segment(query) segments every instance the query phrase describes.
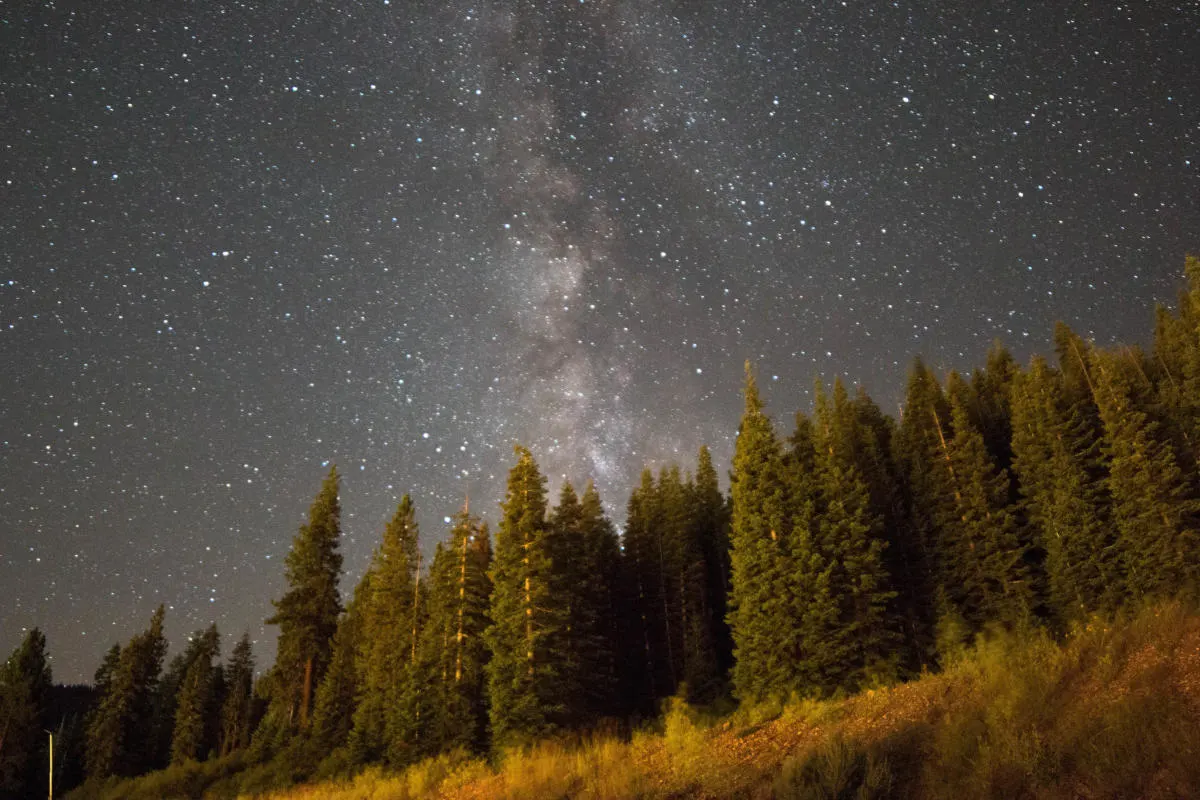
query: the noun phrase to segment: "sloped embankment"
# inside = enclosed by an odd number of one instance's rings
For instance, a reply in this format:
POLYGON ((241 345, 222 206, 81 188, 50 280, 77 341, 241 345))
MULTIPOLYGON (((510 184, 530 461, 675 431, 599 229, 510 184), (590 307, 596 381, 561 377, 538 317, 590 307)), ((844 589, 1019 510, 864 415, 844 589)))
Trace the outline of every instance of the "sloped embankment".
POLYGON ((1001 634, 980 642, 941 674, 835 701, 794 703, 779 709, 748 710, 711 724, 680 704, 670 709, 659 732, 637 734, 629 742, 600 736, 573 747, 551 742, 506 760, 499 772, 466 758, 441 758, 392 777, 371 771, 347 783, 309 786, 276 796, 277 800, 434 797, 455 798, 719 798, 723 797, 994 798, 1179 798, 1200 796, 1200 615, 1168 603, 1115 623, 1095 621, 1076 630, 1060 645, 1041 633, 1001 634))

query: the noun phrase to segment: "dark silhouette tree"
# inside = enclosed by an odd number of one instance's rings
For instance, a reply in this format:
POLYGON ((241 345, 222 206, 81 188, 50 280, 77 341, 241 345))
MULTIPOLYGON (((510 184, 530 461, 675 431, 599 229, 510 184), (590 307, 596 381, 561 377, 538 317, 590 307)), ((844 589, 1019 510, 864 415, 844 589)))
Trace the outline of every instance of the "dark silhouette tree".
POLYGON ((338 588, 343 559, 339 551, 340 530, 339 478, 336 467, 332 467, 309 511, 309 520, 297 533, 286 561, 286 577, 289 589, 279 601, 272 601, 277 612, 266 623, 280 626, 275 672, 278 692, 273 699, 277 706, 276 711, 289 727, 308 728, 313 692, 323 676, 331 653, 331 640, 336 630, 342 608, 338 588))
POLYGON ((664 565, 663 528, 660 497, 652 472, 644 468, 638 485, 629 497, 623 541, 622 578, 627 594, 629 640, 632 644, 626 666, 628 683, 632 688, 632 705, 645 713, 653 712, 658 698, 674 693, 677 677, 673 671, 674 659, 668 632, 666 579, 664 565))
POLYGON ((153 766, 155 749, 150 739, 159 679, 167 647, 163 632, 164 609, 161 605, 153 615, 149 626, 145 631, 133 637, 121 651, 117 663, 105 682, 106 688, 88 725, 86 761, 88 776, 100 778, 137 775, 153 766))
POLYGON ((171 763, 179 764, 189 760, 203 760, 213 743, 208 738, 212 727, 210 719, 214 695, 218 694, 217 675, 211 660, 219 657, 219 634, 215 624, 208 629, 195 635, 192 641, 195 652, 186 660, 187 666, 179 686, 175 707, 173 733, 171 740, 171 763))
POLYGON ((1020 369, 1011 354, 999 341, 995 341, 987 354, 985 367, 972 373, 969 416, 983 438, 986 449, 998 468, 1002 470, 1009 470, 1013 459, 1012 449, 1011 394, 1013 382, 1020 369))
POLYGON ((226 691, 220 714, 219 754, 225 756, 249 746, 252 732, 253 717, 252 712, 252 696, 255 665, 251 641, 246 631, 235 646, 225 671, 226 691))
POLYGON ((36 783, 44 773, 42 757, 43 751, 44 727, 49 724, 48 707, 52 685, 51 669, 47 661, 45 637, 38 628, 32 628, 0 669, 0 796, 34 796, 36 783))
MULTIPOLYGON (((707 624, 713 644, 716 666, 715 678, 719 679, 732 667, 732 642, 726 620, 730 574, 729 538, 730 516, 728 504, 720 490, 718 477, 709 449, 703 444, 698 451, 697 466, 690 499, 693 536, 700 548, 705 565, 706 577, 705 600, 708 616, 707 624)), ((694 677, 689 679, 689 686, 703 698, 709 692, 694 677)))

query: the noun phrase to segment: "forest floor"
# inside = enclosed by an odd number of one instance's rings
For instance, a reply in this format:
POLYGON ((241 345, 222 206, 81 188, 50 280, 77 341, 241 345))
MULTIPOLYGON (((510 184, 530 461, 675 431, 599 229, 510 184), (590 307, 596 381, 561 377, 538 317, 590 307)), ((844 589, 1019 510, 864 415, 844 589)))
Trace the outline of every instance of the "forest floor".
POLYGON ((743 710, 717 721, 679 703, 672 704, 658 728, 625 739, 597 736, 571 746, 551 741, 507 758, 498 769, 465 757, 442 757, 394 775, 371 770, 347 782, 309 785, 269 796, 273 800, 344 800, 433 797, 449 800, 489 800, 493 798, 950 798, 1200 798, 1200 615, 1168 603, 1116 623, 1093 621, 1057 643, 1044 634, 1002 634, 984 639, 942 673, 836 700, 795 702, 778 707, 743 710))

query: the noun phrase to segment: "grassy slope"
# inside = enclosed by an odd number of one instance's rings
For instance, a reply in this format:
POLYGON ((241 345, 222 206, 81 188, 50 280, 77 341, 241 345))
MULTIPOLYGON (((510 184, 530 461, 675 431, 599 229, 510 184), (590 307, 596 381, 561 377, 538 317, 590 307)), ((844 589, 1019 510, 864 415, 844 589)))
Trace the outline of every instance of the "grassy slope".
POLYGON ((942 674, 839 701, 794 703, 779 711, 753 709, 712 725, 678 705, 669 712, 661 734, 640 734, 628 743, 600 737, 575 748, 551 743, 507 761, 497 774, 478 762, 444 759, 389 778, 372 771, 349 784, 311 786, 276 797, 298 800, 440 796, 449 798, 666 797, 1070 797, 1200 797, 1200 617, 1171 604, 1147 610, 1131 621, 1082 627, 1061 646, 1040 635, 1000 636, 983 642, 942 674))
POLYGON ((1200 797, 1200 614, 1177 605, 1161 605, 1118 623, 1091 622, 1059 645, 1042 634, 1000 635, 983 641, 941 674, 840 700, 795 702, 782 708, 748 709, 714 721, 678 703, 670 709, 658 731, 638 733, 629 741, 599 736, 573 746, 552 742, 506 760, 498 771, 465 756, 448 756, 421 764, 397 776, 370 770, 349 782, 311 785, 268 796, 273 800, 355 800, 371 798, 623 798, 741 797, 820 798, 999 798, 1200 797))

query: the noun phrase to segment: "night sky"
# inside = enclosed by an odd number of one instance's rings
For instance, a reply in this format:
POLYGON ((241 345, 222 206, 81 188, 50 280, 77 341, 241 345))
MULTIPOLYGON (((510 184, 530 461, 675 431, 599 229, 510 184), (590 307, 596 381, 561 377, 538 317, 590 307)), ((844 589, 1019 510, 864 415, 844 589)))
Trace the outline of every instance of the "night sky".
POLYGON ((1200 250, 1200 11, 1194 3, 539 2, 25 2, 0 5, 0 650, 7 654, 33 624, 45 630, 57 680, 89 680, 105 648, 132 635, 163 602, 175 652, 187 632, 215 620, 230 642, 248 628, 267 667, 276 631, 261 623, 283 589, 283 558, 331 461, 342 471, 347 592, 359 576, 401 494, 413 494, 428 551, 464 498, 494 523, 515 442, 530 446, 552 485, 594 477, 617 522, 641 466, 692 460, 704 442, 726 472, 739 417, 742 362, 754 359, 772 413, 785 429, 818 375, 861 381, 888 412, 896 413, 908 362, 918 352, 939 368, 970 369, 998 336, 1023 360, 1048 349, 1052 323, 1060 317, 1099 342, 1146 342, 1155 302, 1173 300, 1186 252, 1200 250))

